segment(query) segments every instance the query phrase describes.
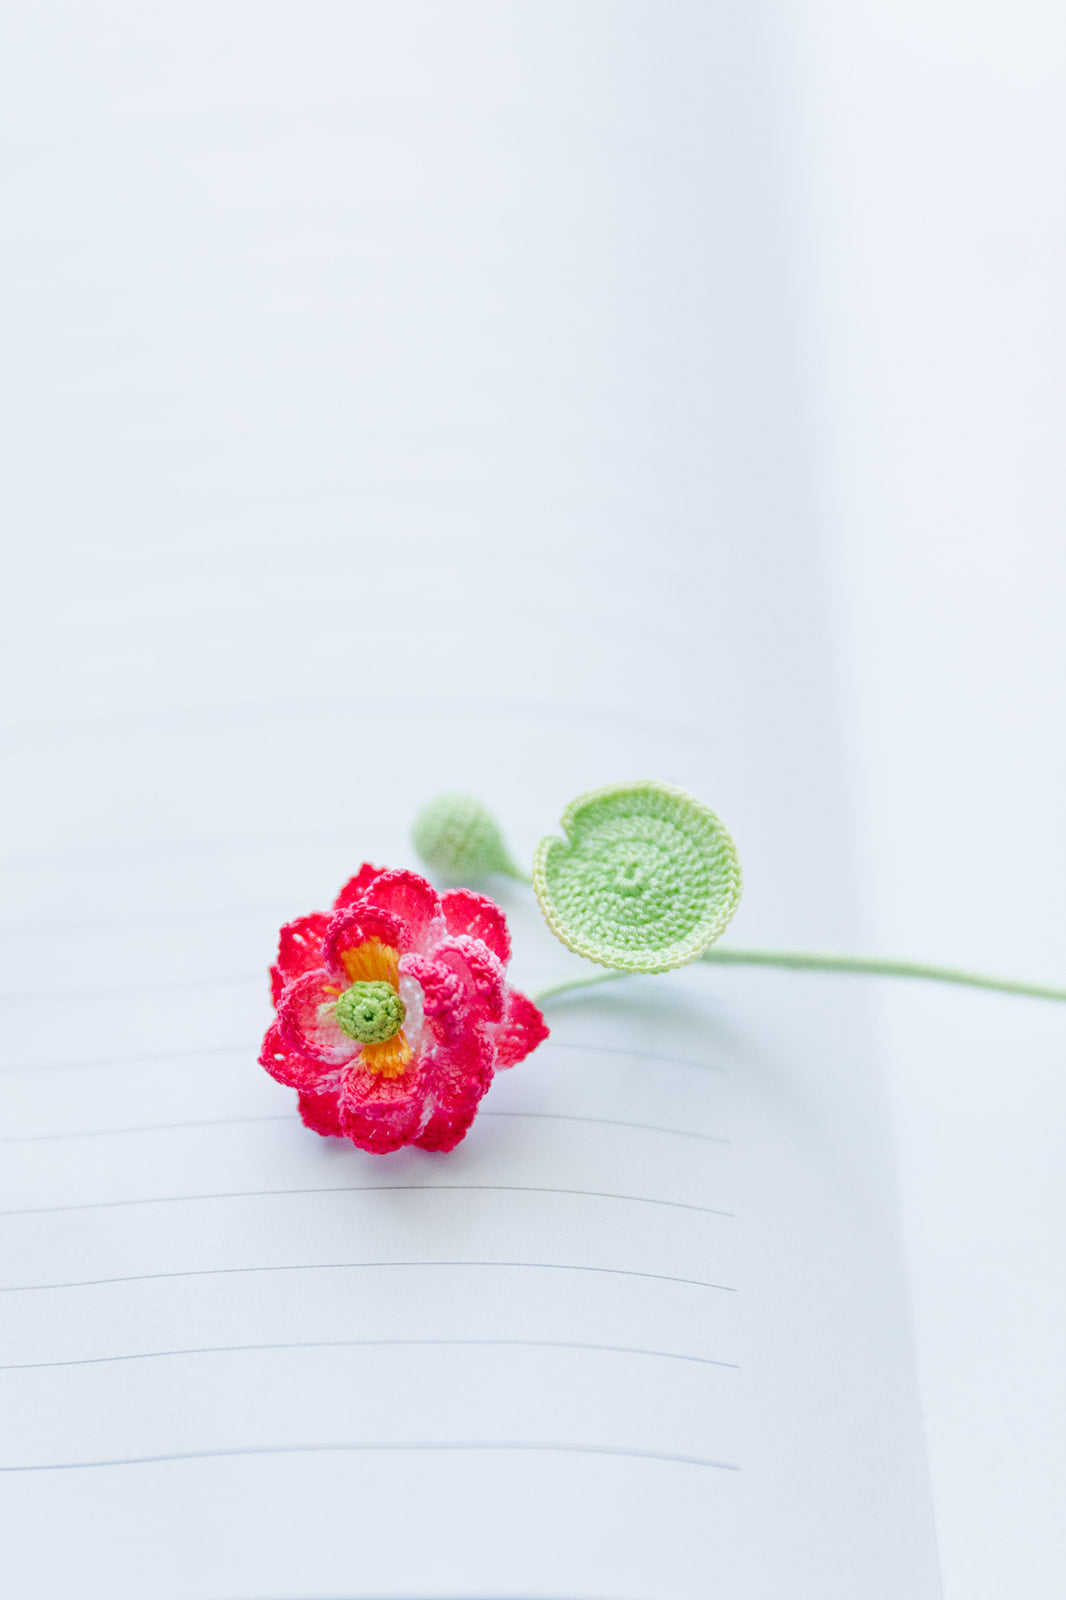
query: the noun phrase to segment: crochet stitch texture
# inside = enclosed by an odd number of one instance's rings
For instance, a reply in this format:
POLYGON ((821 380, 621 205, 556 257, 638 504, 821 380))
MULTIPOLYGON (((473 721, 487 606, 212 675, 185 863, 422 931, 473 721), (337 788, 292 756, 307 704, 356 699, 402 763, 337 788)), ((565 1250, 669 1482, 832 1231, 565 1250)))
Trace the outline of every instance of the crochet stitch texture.
POLYGON ((264 1040, 259 1062, 276 1080, 296 1089, 303 1123, 320 1134, 345 1137, 367 1152, 384 1153, 411 1143, 427 1150, 449 1151, 464 1138, 496 1070, 516 1065, 549 1035, 539 1008, 505 981, 511 944, 503 912, 487 897, 462 888, 439 895, 428 880, 410 871, 380 869, 366 862, 340 892, 330 913, 312 912, 283 926, 271 980, 276 1017, 264 1040))
POLYGON ((413 825, 412 840, 419 855, 429 868, 454 880, 465 882, 497 872, 523 879, 524 875, 511 859, 494 816, 477 797, 458 791, 445 791, 435 796, 422 807, 413 825))
POLYGON ((743 880, 733 840, 715 813, 687 791, 654 781, 615 784, 580 796, 567 807, 560 820, 568 838, 547 837, 536 847, 532 881, 544 915, 554 934, 573 951, 611 969, 649 973, 665 971, 695 961, 725 930, 739 902, 743 880))

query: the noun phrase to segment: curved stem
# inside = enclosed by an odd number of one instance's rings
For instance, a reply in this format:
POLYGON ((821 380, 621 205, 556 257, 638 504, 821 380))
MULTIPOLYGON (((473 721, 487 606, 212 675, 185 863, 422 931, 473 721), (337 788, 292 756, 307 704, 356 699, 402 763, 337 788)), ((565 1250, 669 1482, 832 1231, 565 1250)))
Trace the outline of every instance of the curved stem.
POLYGON ((746 950, 725 947, 708 950, 701 959, 707 962, 728 965, 757 965, 798 970, 809 970, 919 979, 1066 1002, 1066 988, 1051 986, 1004 978, 957 968, 900 960, 829 953, 746 950))
POLYGON ((635 975, 630 972, 619 969, 610 969, 599 973, 553 983, 531 993, 529 997, 538 1007, 546 1001, 569 991, 596 985, 635 975))
MULTIPOLYGON (((699 959, 710 964, 769 967, 781 969, 909 978, 946 983, 1032 997, 1066 1001, 1066 989, 987 975, 956 968, 930 965, 916 962, 832 953, 783 951, 713 947, 699 959)), ((634 975, 624 970, 611 969, 605 972, 549 985, 530 997, 538 1004, 568 991, 634 975)))

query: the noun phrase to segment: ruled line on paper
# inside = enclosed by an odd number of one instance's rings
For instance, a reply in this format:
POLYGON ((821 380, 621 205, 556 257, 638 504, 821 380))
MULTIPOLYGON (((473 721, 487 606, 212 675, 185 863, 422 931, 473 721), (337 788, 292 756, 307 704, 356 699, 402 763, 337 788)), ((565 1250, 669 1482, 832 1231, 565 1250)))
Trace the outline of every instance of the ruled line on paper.
POLYGON ((565 1049, 620 1056, 652 1061, 659 1064, 686 1066, 727 1075, 730 1069, 724 1065, 671 1056, 662 1056, 654 1052, 646 1052, 619 1046, 607 1046, 550 1038, 539 1047, 543 1050, 554 1050, 565 1049))
POLYGON ((217 1354, 314 1349, 436 1347, 493 1347, 574 1350, 673 1360, 739 1370, 739 1363, 678 1352, 573 1341, 493 1338, 465 1338, 405 1339, 382 1338, 372 1339, 300 1341, 211 1346, 140 1352, 76 1359, 0 1364, 0 1371, 22 1371, 86 1366, 217 1354))
POLYGON ((414 1442, 362 1441, 345 1443, 313 1443, 296 1445, 235 1447, 99 1460, 0 1466, 1 1473, 60 1471, 113 1467, 150 1465, 170 1462, 264 1456, 328 1453, 401 1451, 406 1452, 477 1451, 572 1453, 655 1461, 737 1472, 740 1465, 708 1458, 622 1447, 539 1441, 426 1441, 414 1442))
POLYGON ((74 849, 57 851, 47 849, 21 852, 0 857, 0 873, 16 871, 45 862, 57 863, 155 859, 165 857, 241 852, 274 851, 278 847, 299 849, 308 846, 339 843, 351 847, 351 833, 336 831, 322 832, 260 836, 250 840, 246 834, 239 837, 211 837, 182 842, 173 839, 164 843, 135 846, 74 849))
POLYGON ((145 915, 95 917, 72 920, 0 925, 0 940, 67 933, 82 933, 99 930, 153 928, 195 922, 211 922, 240 917, 267 916, 285 918, 289 909, 287 905, 276 902, 269 905, 215 907, 207 910, 187 910, 145 915))
POLYGON ((95 1068, 109 1069, 188 1060, 223 1055, 256 1056, 260 1047, 258 1040, 255 1044, 193 1047, 176 1051, 146 1053, 122 1057, 80 1058, 34 1063, 23 1062, 0 1068, 0 1075, 58 1070, 87 1070, 95 1068))
MULTIPOLYGON (((267 1122, 294 1122, 292 1111, 259 1115, 140 1125, 114 1128, 33 1135, 0 1136, 0 1145, 54 1142, 75 1139, 89 1139, 191 1129, 255 1124, 267 1122)), ((483 1110, 479 1114, 481 1118, 507 1118, 569 1122, 630 1129, 717 1143, 727 1147, 733 1143, 729 1138, 688 1129, 678 1129, 617 1119, 544 1112, 483 1110)))
POLYGON ((693 1138, 705 1142, 713 1142, 726 1146, 731 1146, 733 1141, 723 1136, 708 1134, 687 1129, 678 1129, 611 1118, 602 1118, 572 1114, 523 1111, 507 1111, 483 1110, 478 1114, 482 1117, 513 1118, 519 1119, 523 1118, 573 1122, 632 1129, 679 1137, 693 1138))
POLYGON ((79 1130, 68 1132, 31 1135, 0 1136, 0 1145, 25 1144, 42 1144, 60 1141, 105 1138, 160 1132, 255 1124, 266 1122, 288 1122, 293 1120, 292 1111, 268 1114, 167 1123, 146 1124, 96 1130, 79 1130))
MULTIPOLYGON (((0 924, 0 942, 61 934, 83 934, 103 930, 108 931, 164 928, 199 923, 216 923, 247 918, 268 917, 280 925, 301 914, 292 901, 267 904, 244 904, 215 907, 202 910, 182 910, 148 915, 134 914, 48 921, 0 924)), ((530 966, 523 964, 521 970, 524 977, 556 981, 568 975, 557 967, 530 966)), ((125 989, 104 989, 98 986, 86 991, 63 990, 63 994, 125 993, 125 989)), ((15 995, 1 998, 22 998, 15 995)))
POLYGON ((97 985, 81 990, 64 988, 60 993, 55 990, 26 991, 0 994, 0 1003, 11 1006, 36 1004, 47 998, 53 1003, 57 1000, 107 999, 141 994, 174 993, 212 988, 236 987, 245 984, 265 985, 264 972, 260 970, 254 973, 202 976, 197 978, 174 980, 157 980, 147 983, 111 986, 97 985))
MULTIPOLYGON (((240 1045, 194 1047, 177 1051, 144 1053, 121 1057, 74 1058, 33 1063, 23 1062, 0 1068, 0 1075, 12 1073, 99 1068, 109 1069, 220 1055, 256 1056, 261 1046, 261 1039, 240 1045)), ((650 1052, 632 1050, 625 1047, 566 1041, 552 1036, 538 1047, 542 1051, 556 1051, 563 1049, 648 1060, 660 1065, 690 1067, 728 1076, 730 1069, 723 1065, 650 1052)))
POLYGON ((192 1269, 117 1276, 86 1280, 0 1286, 0 1293, 28 1293, 144 1282, 258 1273, 408 1268, 412 1269, 435 1268, 513 1269, 592 1273, 671 1283, 728 1293, 737 1293, 736 1288, 705 1280, 696 1280, 679 1276, 586 1264, 514 1261, 447 1260, 443 1261, 365 1261, 334 1263, 308 1263, 192 1269))
POLYGON ((706 1206, 654 1197, 531 1185, 439 1184, 400 1184, 344 1185, 306 1188, 159 1196, 0 1210, 0 1217, 43 1215, 124 1208, 137 1206, 221 1201, 234 1199, 353 1193, 426 1192, 477 1192, 546 1194, 654 1205, 697 1212, 734 1220, 734 1213, 706 1206))
MULTIPOLYGON (((139 711, 110 716, 94 715, 71 722, 0 729, 0 744, 22 745, 77 738, 108 736, 124 738, 158 728, 246 725, 274 718, 288 722, 350 714, 356 702, 315 700, 253 705, 210 705, 151 712, 139 711)), ((513 720, 518 717, 559 719, 626 729, 641 729, 659 736, 665 734, 706 749, 708 734, 691 725, 643 713, 604 710, 567 701, 558 703, 512 700, 503 702, 483 701, 383 699, 357 703, 360 716, 440 715, 513 720)), ((319 837, 347 839, 347 834, 283 835, 276 843, 319 837)), ((168 847, 154 846, 137 852, 116 850, 116 854, 162 854, 168 847)), ((67 859, 70 854, 86 855, 90 852, 38 852, 47 859, 67 859)), ((220 848, 242 841, 220 840, 220 848)), ((0 858, 2 865, 19 857, 0 858)))
MULTIPOLYGON (((0 993, 0 1004, 11 1006, 34 1004, 46 999, 53 1003, 59 998, 63 1001, 119 997, 128 997, 132 995, 194 991, 206 988, 223 988, 255 983, 266 991, 266 979, 265 968, 252 972, 223 975, 210 974, 192 978, 155 980, 131 984, 113 985, 97 984, 81 990, 66 987, 61 991, 49 989, 0 993)), ((527 968, 528 976, 538 976, 537 970, 527 968)), ((538 975, 554 977, 545 970, 538 975)))

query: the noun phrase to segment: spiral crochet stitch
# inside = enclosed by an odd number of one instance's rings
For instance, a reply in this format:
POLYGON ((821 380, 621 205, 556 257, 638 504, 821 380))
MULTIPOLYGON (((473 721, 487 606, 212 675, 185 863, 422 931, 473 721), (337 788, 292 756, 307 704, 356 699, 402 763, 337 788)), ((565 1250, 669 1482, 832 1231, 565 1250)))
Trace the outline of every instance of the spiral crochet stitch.
POLYGON ((357 981, 339 995, 334 1013, 337 1026, 349 1037, 361 1043, 381 1043, 393 1037, 402 1028, 405 1018, 405 1007, 397 991, 390 983, 383 981, 357 981))
POLYGON ((532 881, 544 915, 553 932, 569 949, 606 967, 631 972, 658 973, 696 961, 725 930, 740 899, 742 879, 734 841, 715 813, 687 791, 655 781, 615 784, 580 796, 567 807, 560 822, 568 838, 547 837, 537 846, 532 881))

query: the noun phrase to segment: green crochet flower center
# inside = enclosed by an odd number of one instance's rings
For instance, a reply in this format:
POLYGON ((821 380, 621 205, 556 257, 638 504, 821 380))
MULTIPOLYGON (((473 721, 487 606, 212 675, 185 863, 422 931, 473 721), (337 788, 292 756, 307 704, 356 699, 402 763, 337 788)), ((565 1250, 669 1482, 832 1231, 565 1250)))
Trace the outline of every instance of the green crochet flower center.
POLYGON ((733 840, 715 813, 688 792, 653 782, 612 786, 580 797, 568 807, 561 821, 569 839, 547 838, 536 849, 533 884, 548 924, 567 947, 605 966, 644 972, 664 971, 696 959, 719 937, 735 911, 741 893, 741 874, 733 840))
POLYGON ((405 1007, 397 991, 387 981, 357 981, 342 993, 337 1001, 335 1014, 338 1027, 351 1038, 365 1044, 384 1042, 399 1032, 405 1020, 405 1007))

